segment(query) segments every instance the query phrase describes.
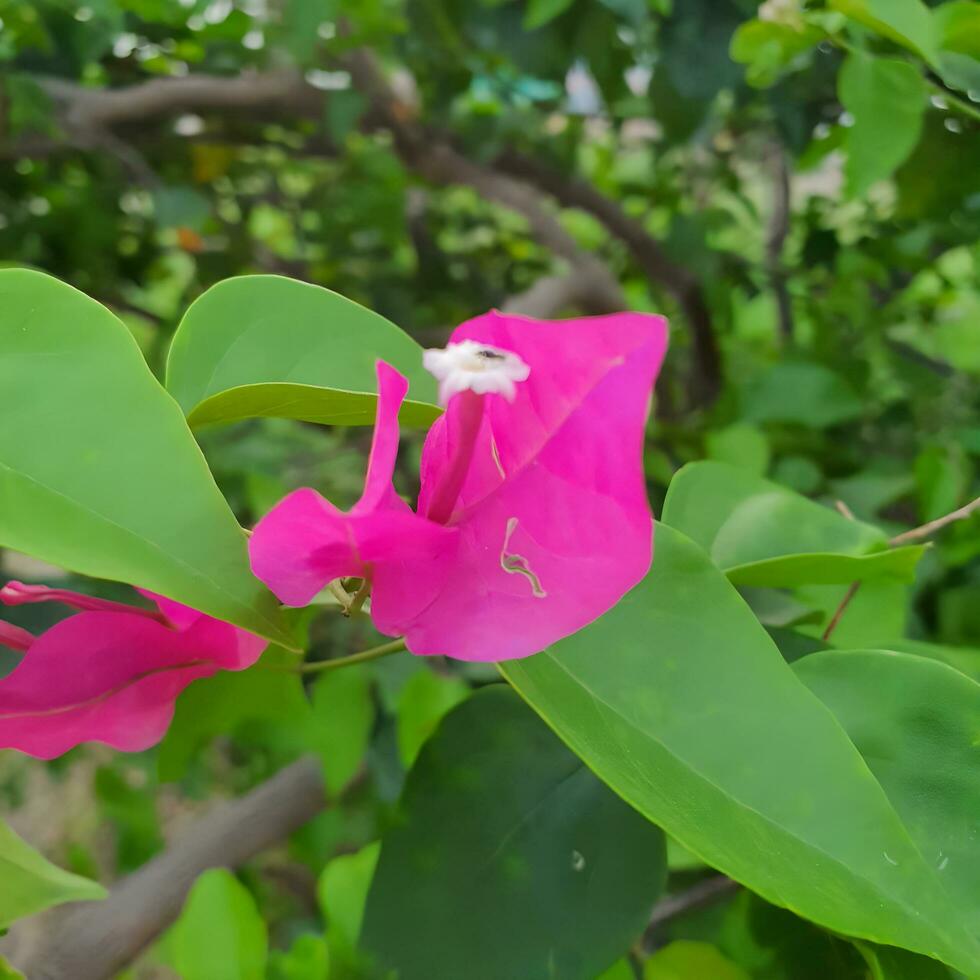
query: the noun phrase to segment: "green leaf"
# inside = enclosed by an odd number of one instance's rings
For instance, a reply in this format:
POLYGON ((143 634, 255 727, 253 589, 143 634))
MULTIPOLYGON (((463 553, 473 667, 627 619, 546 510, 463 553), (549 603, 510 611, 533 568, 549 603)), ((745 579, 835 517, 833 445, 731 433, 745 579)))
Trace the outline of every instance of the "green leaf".
POLYGON ((927 86, 919 70, 905 61, 877 57, 856 51, 848 55, 838 77, 838 93, 842 104, 853 117, 853 124, 847 129, 845 144, 847 157, 845 171, 848 195, 852 197, 862 196, 875 182, 888 178, 911 154, 920 137, 927 100, 927 86))
POLYGON ((466 977, 470 980, 552 976, 572 980, 590 980, 621 956, 642 929, 665 880, 664 836, 602 785, 505 686, 484 687, 446 716, 435 736, 426 743, 408 777, 396 823, 385 836, 366 911, 362 943, 383 968, 397 968, 399 980, 430 980, 435 977, 466 977))
MULTIPOLYGON (((0 980, 26 980, 23 974, 14 968, 0 955, 0 980)), ((631 978, 626 979, 631 980, 631 978)))
POLYGON ((644 963, 643 980, 706 980, 709 976, 713 980, 750 980, 749 975, 725 957, 716 947, 704 942, 677 939, 658 951, 644 963))
POLYGON ((868 980, 953 980, 953 973, 940 962, 893 947, 875 945, 857 941, 855 945, 869 970, 868 980))
POLYGON ((249 891, 227 869, 213 869, 203 873, 197 880, 190 892, 180 916, 173 928, 170 946, 176 971, 183 980, 264 980, 268 949, 266 926, 249 891))
POLYGON ((528 2, 523 21, 523 29, 528 30, 533 30, 545 25, 566 11, 575 0, 528 0, 528 2))
POLYGON ((250 574, 245 535, 219 492, 177 406, 151 375, 129 331, 104 307, 56 279, 30 270, 1 270, 0 275, 0 386, 6 407, 0 425, 0 544, 83 574, 135 584, 262 635, 289 644, 277 603, 250 574))
POLYGON ((325 782, 329 793, 339 793, 357 772, 367 748, 375 718, 375 711, 372 695, 372 671, 368 665, 355 665, 325 672, 315 682, 312 692, 312 725, 322 761, 325 782))
POLYGON ((273 647, 265 653, 256 667, 245 671, 222 671, 210 677, 197 680, 178 698, 174 719, 158 749, 157 768, 160 781, 175 781, 183 777, 190 763, 203 747, 220 735, 233 735, 241 724, 255 720, 288 720, 297 725, 310 722, 310 709, 300 676, 280 668, 296 665, 296 656, 273 647))
POLYGON ((932 16, 935 23, 940 46, 943 50, 980 58, 980 3, 975 0, 951 0, 933 9, 932 16))
POLYGON ((273 951, 270 955, 267 980, 326 980, 329 974, 329 954, 326 940, 319 936, 310 934, 298 936, 288 951, 273 951))
POLYGON ((706 438, 706 455, 711 459, 746 469, 762 477, 768 468, 770 457, 769 441, 758 427, 741 423, 737 423, 725 428, 709 432, 706 438))
POLYGON ((798 29, 793 25, 771 21, 751 20, 739 26, 731 39, 730 54, 733 61, 746 65, 746 79, 751 86, 765 88, 775 83, 783 72, 804 53, 810 51, 823 37, 823 33, 816 28, 803 24, 798 29))
POLYGON ((837 374, 818 364, 787 362, 774 365, 759 378, 746 385, 741 394, 743 420, 747 422, 777 422, 803 425, 820 429, 846 422, 860 417, 863 411, 863 403, 851 386, 837 374))
POLYGON ((980 648, 945 645, 923 641, 903 639, 899 640, 888 640, 886 644, 875 643, 875 647, 937 660, 952 667, 976 681, 980 682, 980 648))
POLYGON ((938 32, 930 11, 921 0, 830 0, 830 6, 866 27, 902 46, 919 54, 929 62, 935 64, 938 32))
POLYGON ((934 864, 922 857, 896 811, 833 715, 795 676, 737 593, 697 546, 675 530, 659 526, 656 558, 647 579, 600 620, 540 655, 500 665, 506 677, 581 758, 619 794, 699 857, 768 899, 835 931, 940 956, 966 972, 980 968, 980 944, 967 929, 934 864))
POLYGON ((663 509, 663 521, 688 535, 706 550, 733 583, 746 586, 791 587, 807 584, 835 584, 863 580, 885 580, 910 581, 923 550, 922 545, 884 550, 888 540, 876 527, 848 519, 831 509, 741 469, 714 462, 697 462, 683 467, 672 480, 663 509))
POLYGON ((902 653, 851 650, 818 652, 793 664, 798 677, 834 712, 901 817, 923 859, 933 867, 962 923, 980 923, 980 852, 968 828, 975 827, 980 808, 980 781, 975 777, 980 756, 976 737, 980 729, 980 685, 955 669, 937 661, 902 653))
POLYGON ((0 931, 17 919, 32 915, 48 907, 66 902, 101 899, 106 895, 105 889, 96 882, 69 873, 52 864, 15 834, 4 822, 0 822, 0 931))
POLYGON ((383 359, 409 378, 412 398, 403 408, 401 418, 408 425, 427 425, 437 417, 435 380, 422 368, 421 349, 410 337, 386 319, 327 289, 277 276, 261 275, 230 278, 210 288, 188 310, 175 333, 168 360, 167 387, 194 426, 255 416, 275 416, 329 424, 358 425, 373 423, 376 400, 375 360, 383 359))
POLYGON ((357 951, 366 901, 380 850, 380 842, 373 842, 354 853, 338 856, 329 861, 320 876, 317 887, 318 901, 327 925, 327 934, 331 963, 340 963, 351 969, 356 968, 360 957, 357 951))
POLYGON ((435 731, 444 715, 469 695, 469 686, 459 678, 441 676, 428 669, 422 669, 415 673, 407 682, 399 695, 397 707, 397 736, 399 755, 403 765, 408 769, 413 764, 422 746, 435 731))

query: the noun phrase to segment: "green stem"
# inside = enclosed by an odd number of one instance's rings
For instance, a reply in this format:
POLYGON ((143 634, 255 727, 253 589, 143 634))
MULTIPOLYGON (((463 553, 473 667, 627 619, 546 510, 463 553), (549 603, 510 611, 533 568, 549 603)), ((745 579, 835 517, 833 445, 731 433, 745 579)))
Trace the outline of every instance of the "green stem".
POLYGON ((928 79, 927 83, 932 90, 947 103, 949 107, 975 120, 980 120, 980 109, 978 109, 965 100, 951 92, 943 86, 928 79))
POLYGON ((350 655, 333 659, 303 664, 293 670, 302 673, 313 673, 328 670, 337 669, 382 658, 406 650, 405 638, 399 638, 387 643, 350 655))

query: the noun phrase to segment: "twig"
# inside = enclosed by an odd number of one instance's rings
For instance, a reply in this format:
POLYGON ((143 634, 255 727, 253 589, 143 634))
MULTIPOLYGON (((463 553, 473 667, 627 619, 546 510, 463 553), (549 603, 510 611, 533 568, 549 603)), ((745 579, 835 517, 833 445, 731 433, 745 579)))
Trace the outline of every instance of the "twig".
POLYGON ((724 875, 718 875, 702 880, 683 892, 668 896, 657 903, 652 912, 641 942, 642 947, 648 950, 652 948, 656 940, 657 931, 666 923, 682 915, 718 902, 734 894, 741 886, 736 882, 724 875))
POLYGON ((317 814, 326 802, 320 762, 308 756, 297 761, 242 798, 221 804, 188 828, 169 849, 117 885, 104 902, 64 907, 42 917, 43 926, 36 934, 29 931, 35 920, 17 925, 0 944, 0 953, 33 980, 107 980, 126 966, 175 919, 193 882, 205 870, 216 867, 236 867, 282 840, 317 814))
POLYGON ((838 498, 835 502, 835 506, 839 513, 847 519, 852 521, 856 520, 854 513, 844 501, 838 498))
POLYGON ((976 512, 980 511, 980 496, 962 507, 925 524, 902 533, 890 539, 889 544, 893 546, 903 544, 909 541, 916 541, 927 537, 953 523, 966 518, 976 512))
POLYGON ((390 642, 347 656, 309 663, 305 663, 295 668, 287 668, 290 672, 309 673, 314 673, 341 668, 382 658, 406 650, 404 637, 390 642))
POLYGON ((836 609, 821 638, 825 641, 829 639, 838 625, 844 613, 860 588, 861 582, 856 580, 849 586, 847 591, 836 609))

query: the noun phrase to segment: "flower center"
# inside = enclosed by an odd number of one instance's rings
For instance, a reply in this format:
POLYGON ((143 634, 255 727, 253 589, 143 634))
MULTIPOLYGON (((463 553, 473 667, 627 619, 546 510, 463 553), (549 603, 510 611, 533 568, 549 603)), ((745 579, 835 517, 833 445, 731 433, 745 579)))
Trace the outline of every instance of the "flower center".
POLYGON ((527 379, 531 369, 517 354, 471 340, 465 340, 448 345, 445 349, 428 349, 423 354, 423 366, 439 380, 439 401, 445 407, 453 396, 464 391, 471 391, 478 395, 491 394, 500 394, 510 402, 515 398, 516 384, 527 379))

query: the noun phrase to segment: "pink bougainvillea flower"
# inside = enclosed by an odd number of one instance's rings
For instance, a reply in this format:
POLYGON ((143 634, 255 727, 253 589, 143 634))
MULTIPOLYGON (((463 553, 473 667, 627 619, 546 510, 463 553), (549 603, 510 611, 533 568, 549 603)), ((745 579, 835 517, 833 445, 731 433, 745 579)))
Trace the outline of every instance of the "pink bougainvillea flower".
POLYGON ((69 591, 11 582, 0 589, 0 601, 8 606, 55 600, 78 610, 37 637, 9 623, 0 622, 0 644, 23 653, 23 658, 10 674, 0 680, 0 748, 12 748, 43 759, 56 757, 83 742, 98 741, 124 751, 140 751, 160 741, 171 720, 177 695, 194 680, 224 670, 240 670, 255 664, 267 641, 163 597, 142 593, 156 602, 158 611, 108 601, 69 591))
POLYGON ((417 514, 396 495, 391 485, 398 440, 397 415, 408 384, 393 368, 379 362, 377 419, 364 493, 352 510, 344 514, 310 488, 289 495, 258 523, 249 544, 253 570, 287 605, 304 605, 329 582, 342 576, 366 577, 372 584, 372 619, 382 633, 405 636, 408 649, 417 654, 441 654, 464 660, 494 661, 530 655, 599 617, 646 574, 652 555, 652 524, 642 467, 642 443, 652 387, 667 347, 667 326, 662 317, 632 313, 550 322, 492 312, 459 326, 445 350, 425 352, 425 365, 440 380, 440 397, 447 409, 430 430, 423 450, 417 514))

